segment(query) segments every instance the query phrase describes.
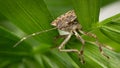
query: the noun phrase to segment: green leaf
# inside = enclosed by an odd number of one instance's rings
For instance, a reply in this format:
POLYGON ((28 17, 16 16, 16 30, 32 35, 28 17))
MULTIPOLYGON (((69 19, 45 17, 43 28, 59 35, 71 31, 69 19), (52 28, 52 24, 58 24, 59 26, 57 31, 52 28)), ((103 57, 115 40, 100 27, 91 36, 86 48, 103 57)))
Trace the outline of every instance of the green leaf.
MULTIPOLYGON (((82 68, 90 68, 88 67, 92 68, 96 68, 94 67, 99 68, 117 68, 119 65, 120 61, 119 56, 120 58, 120 55, 119 54, 112 51, 106 48, 103 48, 104 53, 111 58, 109 59, 108 59, 104 56, 101 54, 100 53, 100 52, 97 45, 93 44, 89 42, 86 42, 84 52, 85 57, 84 55, 84 57, 86 61, 86 63, 84 64, 80 63, 80 61, 78 59, 78 55, 71 53, 69 53, 71 57, 72 57, 74 61, 76 61, 77 64, 82 68), (117 64, 118 66, 116 66, 117 64)), ((79 41, 78 41, 75 39, 73 40, 71 40, 71 42, 69 44, 68 48, 75 48, 80 49, 80 45, 81 46, 79 41), (77 43, 73 42, 74 41, 78 42, 77 43), (74 46, 69 46, 72 45, 74 46)))
POLYGON ((71 3, 72 3, 71 0, 44 0, 47 6, 47 7, 49 10, 54 19, 64 13, 68 11, 73 9, 73 7, 71 3), (55 10, 55 8, 56 8, 56 9, 55 10))
MULTIPOLYGON (((58 0, 60 1, 54 0, 45 0, 45 2, 42 0, 0 0, 0 68, 47 68, 93 68, 97 67, 98 68, 115 68, 119 67, 120 60, 119 59, 120 55, 117 53, 113 51, 103 48, 104 52, 109 56, 111 57, 109 60, 100 54, 97 46, 88 41, 86 41, 85 50, 84 55, 85 53, 85 57, 86 64, 81 64, 81 63, 78 58, 78 57, 75 53, 71 53, 59 52, 53 42, 54 40, 52 39, 56 36, 57 32, 58 31, 51 31, 46 33, 42 33, 41 35, 28 39, 24 41, 18 46, 15 48, 13 48, 13 46, 16 42, 20 40, 20 38, 34 32, 41 31, 52 28, 50 24, 50 22, 58 16, 73 8, 72 3, 72 1, 68 0, 58 0), (50 13, 49 11, 50 9, 50 13)), ((79 19, 83 21, 85 23, 82 23, 83 27, 86 23, 87 28, 86 26, 85 29, 91 29, 91 31, 94 31, 95 30, 91 28, 93 27, 95 28, 99 26, 99 25, 96 25, 97 20, 98 22, 99 10, 99 1, 96 0, 94 3, 94 1, 90 2, 87 4, 82 4, 77 7, 74 3, 75 12, 76 11, 78 16, 78 20, 79 19), (90 10, 92 7, 92 10, 86 11, 87 9, 77 12, 79 11, 78 7, 85 7, 86 5, 90 10), (89 16, 87 21, 91 22, 90 23, 86 22, 84 18, 80 19, 82 18, 80 16, 85 17, 85 16, 89 16), (92 11, 96 13, 94 15, 93 13, 93 18, 90 16, 92 11), (81 15, 79 16, 79 14, 83 14, 81 15), (90 12, 90 15, 86 15, 89 14, 90 12), (93 6, 92 4, 93 2, 93 6)), ((79 41, 74 37, 73 36, 67 45, 68 48, 76 48, 80 49, 81 45, 81 42, 79 41)), ((85 3, 87 3, 87 0, 85 0, 85 3)), ((103 25, 101 24, 103 27, 104 25, 103 23, 103 25)), ((100 40, 104 40, 102 39, 100 38, 100 40)), ((77 0, 76 3, 77 5, 77 0)))
MULTIPOLYGON (((19 37, 21 37, 25 36, 26 32, 28 34, 35 32, 44 30, 49 29, 51 28, 50 23, 52 20, 51 16, 45 4, 42 0, 35 0, 37 1, 29 0, 31 1, 23 0, 17 0, 19 1, 13 0, 11 1, 7 0, 3 1, 1 0, 0 3, 1 3, 0 6, 1 10, 0 11, 4 16, 16 26, 18 27, 16 28, 20 28, 24 34, 19 37), (32 28, 33 27, 35 28, 32 28)), ((34 39, 38 39, 39 42, 35 41, 37 42, 31 43, 37 46, 38 44, 39 46, 38 42, 39 44, 41 40, 42 42, 40 43, 47 41, 46 45, 48 43, 49 43, 53 42, 47 39, 49 38, 50 39, 54 38, 52 37, 58 32, 54 33, 50 32, 48 33, 44 33, 38 37, 42 37, 42 39, 41 39, 37 37, 34 39), (47 36, 49 35, 51 34, 51 36, 47 36)))
POLYGON ((102 4, 101 2, 101 7, 105 6, 112 3, 116 1, 119 1, 117 0, 101 0, 102 4))
POLYGON ((98 39, 104 46, 113 50, 117 52, 119 52, 120 50, 119 44, 120 46, 120 44, 114 41, 102 32, 101 32, 100 28, 97 28, 92 32, 97 35, 98 39))
MULTIPOLYGON (((115 44, 109 44, 116 48, 115 49, 118 49, 117 51, 119 50, 120 51, 119 47, 120 41, 119 40, 120 40, 120 14, 118 14, 101 22, 101 23, 99 23, 99 28, 100 30, 104 35, 113 41, 115 42, 118 43, 118 45, 115 45, 115 44), (116 46, 116 47, 115 46, 116 46)), ((110 43, 110 42, 109 42, 110 43)))
MULTIPOLYGON (((120 43, 119 38, 120 40, 120 31, 118 30, 119 28, 118 29, 114 29, 114 27, 112 28, 105 26, 104 25, 101 29, 101 33, 102 32, 109 37, 109 38, 118 43, 120 43)), ((114 23, 116 27, 120 27, 119 25, 116 24, 118 23, 112 22, 108 24, 113 24, 114 23)))
POLYGON ((19 48, 19 46, 15 48, 14 49, 12 45, 16 42, 14 41, 18 38, 12 34, 12 33, 0 26, 0 59, 1 57, 0 62, 0 66, 1 68, 5 67, 10 64, 11 66, 12 63, 20 61, 23 57, 27 57, 31 55, 30 53, 31 53, 32 48, 28 46, 29 45, 25 43, 21 45, 23 46, 22 47, 20 46, 19 48))
POLYGON ((83 30, 91 30, 92 25, 94 25, 97 21, 98 23, 99 16, 100 4, 100 0, 92 0, 94 1, 86 0, 72 0, 74 8, 75 8, 76 13, 78 17, 78 19, 80 23, 83 27, 83 30))

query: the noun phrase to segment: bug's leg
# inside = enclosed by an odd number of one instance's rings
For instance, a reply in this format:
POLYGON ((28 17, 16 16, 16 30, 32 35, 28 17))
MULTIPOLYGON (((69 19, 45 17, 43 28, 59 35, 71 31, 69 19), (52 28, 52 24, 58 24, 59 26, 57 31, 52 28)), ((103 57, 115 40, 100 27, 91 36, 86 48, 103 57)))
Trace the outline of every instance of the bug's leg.
POLYGON ((96 35, 92 33, 84 32, 80 30, 78 31, 84 35, 86 35, 92 37, 96 39, 96 43, 98 46, 101 54, 107 58, 109 59, 109 55, 108 57, 103 51, 102 46, 103 46, 98 40, 97 36, 96 35))
POLYGON ((83 55, 84 51, 84 47, 85 41, 75 30, 74 32, 75 36, 82 42, 82 46, 80 50, 79 56, 80 58, 82 63, 85 63, 84 58, 84 53, 83 55))
POLYGON ((58 46, 59 51, 68 52, 73 52, 78 53, 80 52, 76 49, 63 49, 63 48, 65 45, 69 40, 73 34, 71 32, 60 45, 59 48, 58 46))

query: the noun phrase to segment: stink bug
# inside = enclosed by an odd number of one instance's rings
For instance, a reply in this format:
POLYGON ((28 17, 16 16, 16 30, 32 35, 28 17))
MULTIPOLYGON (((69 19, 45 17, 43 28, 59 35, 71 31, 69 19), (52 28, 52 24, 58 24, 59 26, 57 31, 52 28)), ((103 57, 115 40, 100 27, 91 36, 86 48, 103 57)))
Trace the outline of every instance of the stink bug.
POLYGON ((90 36, 96 39, 96 43, 99 47, 99 49, 102 55, 103 55, 108 58, 110 58, 106 55, 105 55, 102 49, 102 47, 100 43, 99 43, 96 35, 91 33, 82 31, 82 27, 80 23, 77 21, 77 17, 74 11, 75 10, 71 10, 62 15, 56 18, 51 24, 52 25, 56 27, 48 30, 46 30, 34 33, 24 37, 13 46, 15 47, 21 43, 23 41, 29 38, 40 34, 44 32, 47 32, 52 30, 57 29, 64 32, 65 33, 61 35, 66 35, 66 37, 62 43, 61 43, 59 47, 58 46, 59 51, 68 52, 74 52, 78 54, 80 58, 82 63, 86 62, 84 60, 83 54, 84 52, 84 48, 85 40, 80 36, 79 32, 80 33, 84 35, 90 36), (67 42, 68 42, 72 35, 75 35, 77 39, 81 41, 82 45, 81 49, 80 50, 74 49, 63 49, 63 48, 67 42))

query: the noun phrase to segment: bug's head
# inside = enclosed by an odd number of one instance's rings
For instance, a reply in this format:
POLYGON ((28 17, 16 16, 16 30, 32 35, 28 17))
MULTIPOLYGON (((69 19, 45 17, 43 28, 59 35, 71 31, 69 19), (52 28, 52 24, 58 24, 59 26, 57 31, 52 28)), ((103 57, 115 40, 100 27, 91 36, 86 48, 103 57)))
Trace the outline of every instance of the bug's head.
POLYGON ((51 21, 51 25, 53 26, 57 26, 57 23, 55 19, 52 23, 51 21))

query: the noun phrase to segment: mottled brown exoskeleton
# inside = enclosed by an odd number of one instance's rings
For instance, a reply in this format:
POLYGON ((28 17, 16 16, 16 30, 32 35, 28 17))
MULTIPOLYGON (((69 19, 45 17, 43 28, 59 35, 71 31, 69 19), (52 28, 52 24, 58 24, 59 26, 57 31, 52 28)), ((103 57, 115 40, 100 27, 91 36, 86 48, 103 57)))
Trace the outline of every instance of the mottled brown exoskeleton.
POLYGON ((71 10, 66 13, 56 18, 51 24, 52 25, 56 27, 48 30, 47 30, 34 33, 24 37, 13 46, 15 47, 23 41, 28 38, 35 36, 44 32, 51 31, 49 30, 57 29, 64 32, 65 33, 60 34, 61 36, 65 36, 65 38, 63 42, 61 43, 59 47, 58 46, 59 51, 68 52, 74 52, 78 54, 80 59, 81 59, 81 62, 84 63, 85 61, 84 60, 84 56, 83 58, 84 54, 83 56, 84 48, 85 40, 81 37, 79 33, 81 33, 81 34, 90 36, 96 39, 96 43, 99 47, 99 49, 102 55, 103 55, 108 58, 110 58, 108 56, 104 54, 104 52, 102 50, 101 44, 98 42, 97 37, 96 35, 91 33, 82 31, 82 29, 80 28, 82 28, 81 24, 77 21, 77 17, 74 11, 75 10, 71 10), (68 42, 72 35, 75 35, 78 40, 79 38, 80 42, 81 40, 82 46, 80 50, 74 49, 64 49, 65 44, 68 42))

